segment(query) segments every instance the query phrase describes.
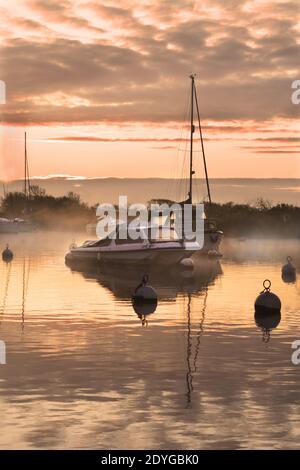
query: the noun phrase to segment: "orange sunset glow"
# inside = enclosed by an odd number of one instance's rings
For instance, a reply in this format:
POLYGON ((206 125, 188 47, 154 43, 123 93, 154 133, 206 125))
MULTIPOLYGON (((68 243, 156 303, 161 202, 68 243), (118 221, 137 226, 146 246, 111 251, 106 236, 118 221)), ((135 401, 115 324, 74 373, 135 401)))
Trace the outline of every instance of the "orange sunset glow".
MULTIPOLYGON (((270 463, 270 452, 251 453, 242 451, 277 450, 300 450, 300 15, 300 0, 0 0, 0 400, 1 416, 0 453, 19 464, 22 449, 22 463, 56 459, 70 466, 72 458, 89 468, 120 466, 133 470, 150 465, 203 465, 203 459, 231 462, 232 454, 270 463)), ((284 452, 285 464, 292 452, 284 452)))
MULTIPOLYGON (((0 79, 6 83, 7 91, 6 104, 0 106, 1 124, 0 134, 1 140, 0 179, 6 181, 23 177, 24 130, 27 131, 31 176, 66 175, 85 177, 180 177, 189 132, 185 121, 188 116, 189 74, 195 72, 210 178, 239 177, 298 177, 300 166, 299 107, 291 102, 291 83, 299 78, 300 6, 299 1, 249 0, 154 1, 142 0, 73 1, 39 0, 0 0, 0 79)), ((202 162, 196 157, 196 175, 203 177, 202 162)), ((201 151, 196 140, 195 150, 201 151)))

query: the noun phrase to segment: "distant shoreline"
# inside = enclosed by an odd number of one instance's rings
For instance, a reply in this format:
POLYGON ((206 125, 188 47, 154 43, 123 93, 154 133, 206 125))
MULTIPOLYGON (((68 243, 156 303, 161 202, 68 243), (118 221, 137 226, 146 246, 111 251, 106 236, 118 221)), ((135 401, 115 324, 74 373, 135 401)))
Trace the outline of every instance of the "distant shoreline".
MULTIPOLYGON (((270 201, 257 197, 254 204, 238 204, 231 202, 223 203, 205 202, 205 213, 207 218, 216 221, 218 228, 231 237, 258 237, 262 236, 292 238, 300 238, 300 207, 290 204, 272 204, 270 201)), ((31 184, 29 195, 21 191, 17 192, 8 192, 1 201, 0 210, 0 216, 7 219, 24 218, 35 226, 44 229, 83 229, 88 224, 93 224, 97 223, 96 211, 97 205, 91 206, 77 194, 71 191, 62 196, 54 196, 46 192, 44 188, 31 184)), ((148 204, 154 202, 160 204, 168 203, 173 204, 174 199, 168 200, 156 197, 148 200, 148 204)), ((101 203, 107 203, 103 199, 101 203)))
MULTIPOLYGON (((117 205, 119 195, 127 195, 128 201, 145 203, 154 198, 168 199, 180 201, 187 199, 188 183, 186 179, 174 179, 150 177, 142 178, 96 177, 83 179, 77 176, 54 176, 50 178, 31 178, 32 185, 37 185, 45 189, 47 193, 56 197, 62 196, 69 192, 74 192, 80 195, 81 199, 91 205, 101 202, 109 202, 117 205)), ((299 206, 300 178, 210 178, 210 185, 212 200, 217 203, 233 202, 239 204, 252 204, 260 197, 275 204, 284 203, 299 206)), ((194 177, 194 194, 196 203, 207 199, 206 181, 202 178, 194 177)), ((18 179, 0 185, 0 196, 4 196, 4 191, 23 191, 23 179, 18 179)))

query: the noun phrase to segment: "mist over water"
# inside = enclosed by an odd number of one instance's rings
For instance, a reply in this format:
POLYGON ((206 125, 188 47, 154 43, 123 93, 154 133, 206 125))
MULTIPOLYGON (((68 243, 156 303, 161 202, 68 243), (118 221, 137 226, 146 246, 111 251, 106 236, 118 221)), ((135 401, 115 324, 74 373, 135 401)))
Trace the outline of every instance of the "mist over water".
MULTIPOLYGON (((291 255, 300 275, 299 240, 225 240, 221 248, 224 254, 221 262, 195 259, 195 271, 150 273, 150 282, 158 293, 158 308, 150 315, 134 310, 131 300, 132 292, 141 279, 142 271, 135 267, 124 270, 110 266, 76 270, 65 266, 64 257, 73 238, 78 244, 88 237, 83 233, 45 233, 11 235, 9 241, 15 256, 10 265, 0 261, 0 339, 6 342, 7 364, 0 366, 0 401, 2 412, 0 448, 101 448, 105 449, 260 448, 300 448, 300 369, 291 362, 291 343, 300 337, 300 297, 299 282, 285 283, 281 278, 281 267, 287 255, 291 255), (282 299, 281 322, 274 330, 255 323, 254 302, 266 277, 272 281, 272 290, 282 299)), ((0 235, 0 244, 4 247, 8 236, 0 235)))

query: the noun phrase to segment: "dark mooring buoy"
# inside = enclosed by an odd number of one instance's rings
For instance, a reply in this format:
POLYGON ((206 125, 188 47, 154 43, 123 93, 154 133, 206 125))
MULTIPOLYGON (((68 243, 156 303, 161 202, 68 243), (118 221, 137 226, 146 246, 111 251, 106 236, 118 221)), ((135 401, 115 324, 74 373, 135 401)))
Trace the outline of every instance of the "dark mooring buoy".
POLYGON ((255 314, 271 314, 276 313, 281 311, 281 302, 278 296, 270 291, 271 285, 271 281, 267 279, 263 282, 264 289, 257 298, 255 302, 255 314))
POLYGON ((154 313, 156 309, 157 305, 157 294, 155 290, 152 286, 148 285, 149 276, 146 273, 143 277, 142 281, 137 287, 132 297, 132 304, 135 312, 139 315, 148 315, 154 313))
POLYGON ((147 316, 152 314, 156 311, 157 305, 157 300, 146 301, 148 302, 133 299, 132 301, 132 305, 135 312, 138 316, 141 319, 147 316))
POLYGON ((2 257, 3 261, 6 261, 7 262, 12 260, 13 258, 13 252, 9 249, 9 245, 7 244, 5 249, 4 249, 2 253, 2 257))
POLYGON ((149 275, 145 274, 142 279, 141 283, 137 286, 133 295, 133 299, 143 301, 148 301, 157 300, 157 294, 155 290, 152 286, 148 285, 149 275))
POLYGON ((292 262, 292 259, 289 255, 287 258, 287 262, 282 268, 282 279, 283 281, 288 283, 293 282, 295 282, 296 278, 296 269, 292 262))

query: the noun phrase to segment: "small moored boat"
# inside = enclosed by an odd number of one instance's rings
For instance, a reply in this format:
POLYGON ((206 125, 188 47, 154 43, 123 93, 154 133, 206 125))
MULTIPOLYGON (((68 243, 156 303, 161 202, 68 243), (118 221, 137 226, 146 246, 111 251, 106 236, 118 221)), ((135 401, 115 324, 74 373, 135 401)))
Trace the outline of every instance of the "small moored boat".
MULTIPOLYGON (((222 231, 218 230, 215 220, 204 219, 204 234, 203 245, 196 240, 190 240, 178 234, 174 226, 169 228, 168 238, 162 236, 162 230, 158 230, 159 236, 153 237, 151 229, 151 223, 141 228, 142 236, 138 239, 132 239, 129 235, 124 239, 118 236, 122 222, 115 225, 115 229, 114 237, 111 237, 111 233, 102 239, 86 241, 82 246, 71 248, 69 252, 66 256, 66 262, 104 262, 106 261, 120 263, 121 262, 143 263, 147 262, 171 265, 176 264, 185 258, 188 258, 197 253, 208 255, 210 253, 218 253, 219 246, 223 235, 222 231)), ((190 134, 189 190, 187 199, 178 204, 184 209, 186 204, 193 205, 193 176, 195 172, 193 168, 193 142, 195 130, 194 119, 194 105, 197 111, 198 125, 204 166, 209 203, 211 204, 211 197, 204 149, 196 89, 195 86, 195 76, 191 74, 191 99, 190 134)), ((96 225, 90 224, 86 228, 95 232, 96 225)))

